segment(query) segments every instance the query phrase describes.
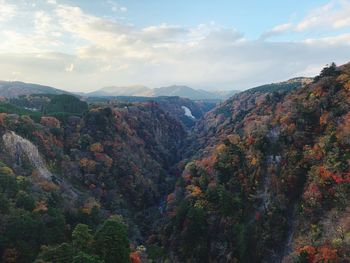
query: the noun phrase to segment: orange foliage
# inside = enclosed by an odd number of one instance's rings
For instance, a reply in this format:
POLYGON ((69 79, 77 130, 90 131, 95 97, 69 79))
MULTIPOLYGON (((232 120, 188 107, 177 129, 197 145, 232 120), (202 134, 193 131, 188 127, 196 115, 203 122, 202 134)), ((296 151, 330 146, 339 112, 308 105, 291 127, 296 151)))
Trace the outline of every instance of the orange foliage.
POLYGON ((316 97, 321 97, 325 95, 325 93, 322 87, 321 86, 317 86, 319 87, 316 87, 313 93, 316 97))
POLYGON ((308 261, 310 262, 314 262, 314 260, 316 252, 316 248, 312 246, 305 246, 299 249, 298 250, 299 253, 306 252, 308 256, 308 261))
POLYGON ((344 86, 344 88, 348 91, 350 91, 350 81, 348 81, 344 86))
POLYGON ((320 174, 321 178, 325 181, 329 180, 333 180, 334 182, 338 184, 343 183, 350 183, 350 173, 346 173, 342 175, 337 174, 329 171, 324 167, 322 167, 324 166, 320 167, 320 174))
POLYGON ((96 168, 96 162, 92 160, 85 158, 84 158, 80 160, 80 166, 87 172, 94 172, 96 168))
POLYGON ((45 126, 52 128, 60 128, 60 121, 54 117, 41 117, 40 123, 45 126))
POLYGON ((96 154, 96 152, 100 153, 104 151, 102 150, 104 150, 102 145, 100 144, 102 143, 95 143, 90 146, 90 150, 91 152, 95 152, 96 154))
POLYGON ((315 258, 316 262, 327 262, 331 263, 332 262, 336 262, 338 258, 337 254, 337 250, 336 249, 332 249, 326 246, 323 246, 318 249, 318 253, 315 258))
POLYGON ((320 117, 320 125, 322 126, 326 125, 328 120, 329 114, 326 110, 320 117))
POLYGON ((305 246, 297 250, 298 252, 299 253, 306 252, 308 257, 307 258, 309 263, 334 263, 338 261, 338 259, 337 250, 335 249, 330 248, 329 246, 323 245, 324 246, 317 247, 309 246, 305 246))
POLYGON ((45 201, 40 201, 36 203, 36 206, 34 210, 36 212, 46 212, 48 209, 46 205, 45 201))
POLYGON ((188 191, 190 196, 195 197, 197 197, 201 195, 202 193, 201 189, 199 188, 201 187, 190 185, 186 187, 187 191, 188 191))
POLYGON ((130 257, 131 263, 140 263, 142 262, 140 256, 138 252, 132 252, 131 254, 130 252, 130 257))

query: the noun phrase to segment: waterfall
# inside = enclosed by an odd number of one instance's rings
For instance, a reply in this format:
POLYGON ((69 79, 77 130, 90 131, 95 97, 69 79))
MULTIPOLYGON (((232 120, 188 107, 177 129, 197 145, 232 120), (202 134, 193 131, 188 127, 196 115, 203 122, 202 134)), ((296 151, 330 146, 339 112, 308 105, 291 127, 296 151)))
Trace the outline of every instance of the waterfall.
POLYGON ((10 132, 6 132, 3 136, 3 140, 6 151, 13 157, 17 165, 21 165, 22 159, 24 157, 26 157, 34 168, 37 170, 41 177, 47 179, 51 179, 52 175, 50 171, 46 167, 45 162, 42 157, 41 157, 37 147, 32 143, 28 140, 16 134, 16 133, 12 131, 10 132))

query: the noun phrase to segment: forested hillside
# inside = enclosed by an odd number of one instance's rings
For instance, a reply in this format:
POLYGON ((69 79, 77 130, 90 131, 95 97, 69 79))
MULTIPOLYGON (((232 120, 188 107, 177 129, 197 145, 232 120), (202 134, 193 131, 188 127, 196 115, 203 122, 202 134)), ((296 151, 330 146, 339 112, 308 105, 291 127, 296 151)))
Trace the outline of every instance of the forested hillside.
POLYGON ((102 100, 85 102, 74 96, 38 94, 2 100, 0 107, 0 253, 2 262, 95 262, 133 262, 312 262, 348 262, 350 255, 350 64, 339 67, 332 65, 324 69, 312 82, 299 79, 283 84, 249 90, 236 95, 207 112, 210 107, 179 98, 161 98, 157 101, 134 101, 102 100), (182 118, 186 114, 193 121, 188 125, 182 118))
POLYGON ((338 68, 333 65, 323 70, 313 83, 292 91, 258 92, 244 92, 232 98, 206 115, 196 126, 187 150, 189 156, 194 156, 183 162, 184 170, 175 187, 174 192, 167 197, 167 214, 170 220, 157 241, 172 252, 170 256, 174 262, 282 262, 347 262, 349 258, 350 238, 349 209, 350 181, 349 156, 350 64, 338 68))

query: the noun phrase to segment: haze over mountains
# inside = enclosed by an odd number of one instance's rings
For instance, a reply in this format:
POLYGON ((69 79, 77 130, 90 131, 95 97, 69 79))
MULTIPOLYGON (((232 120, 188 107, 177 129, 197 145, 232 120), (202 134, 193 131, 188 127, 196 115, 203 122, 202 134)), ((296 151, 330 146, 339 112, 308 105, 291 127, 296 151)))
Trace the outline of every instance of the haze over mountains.
POLYGON ((126 87, 118 86, 112 86, 103 88, 93 92, 86 94, 92 96, 136 96, 147 97, 170 96, 177 96, 194 100, 220 100, 228 98, 240 91, 235 90, 229 91, 222 91, 216 90, 212 91, 208 91, 200 89, 194 89, 187 86, 179 85, 175 85, 157 88, 152 89, 145 86, 140 86, 137 85, 133 86, 124 86, 126 87))
MULTIPOLYGON (((105 87, 89 93, 78 93, 78 95, 85 97, 118 97, 122 96, 141 97, 158 97, 167 96, 171 97, 173 96, 185 98, 193 100, 225 100, 240 92, 239 90, 216 90, 210 91, 199 89, 194 89, 187 86, 175 85, 152 89, 141 85, 134 85, 132 86, 113 86, 105 87)), ((0 96, 8 98, 24 95, 37 94, 68 94, 70 92, 51 87, 35 84, 26 83, 18 81, 0 81, 0 96)), ((282 82, 263 85, 249 89, 253 91, 258 90, 265 90, 272 91, 275 89, 282 90, 280 89, 289 90, 308 83, 313 79, 309 78, 299 77, 300 78, 295 78, 282 82)))

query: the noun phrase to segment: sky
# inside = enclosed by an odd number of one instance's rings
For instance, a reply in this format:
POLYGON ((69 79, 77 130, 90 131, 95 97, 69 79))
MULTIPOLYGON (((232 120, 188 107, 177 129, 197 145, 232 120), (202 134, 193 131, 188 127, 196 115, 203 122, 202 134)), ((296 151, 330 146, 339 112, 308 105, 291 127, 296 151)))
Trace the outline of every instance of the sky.
POLYGON ((334 62, 341 64, 350 62, 350 0, 310 0, 306 1, 238 0, 97 0, 0 0, 0 80, 16 80, 47 85, 75 92, 88 92, 107 86, 144 85, 153 88, 172 85, 182 85, 210 90, 242 90, 263 84, 281 81, 300 76, 315 76, 327 64, 334 62))

